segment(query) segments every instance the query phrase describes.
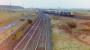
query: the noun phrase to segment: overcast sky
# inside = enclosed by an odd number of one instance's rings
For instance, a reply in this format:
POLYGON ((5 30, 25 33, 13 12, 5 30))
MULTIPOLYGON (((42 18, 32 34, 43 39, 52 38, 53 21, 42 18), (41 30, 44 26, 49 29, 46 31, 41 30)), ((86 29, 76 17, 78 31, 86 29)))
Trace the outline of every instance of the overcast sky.
POLYGON ((1 0, 0 3, 2 5, 10 5, 10 1, 12 5, 16 5, 23 6, 27 8, 31 7, 32 8, 83 8, 87 9, 90 8, 90 0, 1 0))

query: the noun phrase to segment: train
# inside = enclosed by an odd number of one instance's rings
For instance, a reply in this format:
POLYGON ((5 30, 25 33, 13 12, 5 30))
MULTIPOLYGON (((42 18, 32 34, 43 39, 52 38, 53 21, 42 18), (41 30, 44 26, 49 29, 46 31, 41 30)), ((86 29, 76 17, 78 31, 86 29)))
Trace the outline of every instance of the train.
POLYGON ((74 13, 69 11, 42 11, 43 13, 55 15, 61 16, 65 16, 74 17, 74 13))

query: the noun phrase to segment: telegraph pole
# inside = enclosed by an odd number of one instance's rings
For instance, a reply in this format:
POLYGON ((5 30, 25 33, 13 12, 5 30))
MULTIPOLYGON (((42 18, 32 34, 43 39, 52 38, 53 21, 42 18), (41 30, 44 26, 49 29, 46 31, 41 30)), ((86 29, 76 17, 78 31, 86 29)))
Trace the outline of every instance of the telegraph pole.
POLYGON ((14 1, 15 0, 8 0, 10 1, 9 5, 12 6, 14 1))
POLYGON ((11 0, 9 0, 9 4, 11 7, 11 0))

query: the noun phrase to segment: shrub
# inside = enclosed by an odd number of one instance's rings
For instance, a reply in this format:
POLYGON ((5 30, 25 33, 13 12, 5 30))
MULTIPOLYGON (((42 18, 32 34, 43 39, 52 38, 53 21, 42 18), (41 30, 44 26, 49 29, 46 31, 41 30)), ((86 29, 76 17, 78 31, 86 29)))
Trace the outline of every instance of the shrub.
POLYGON ((72 20, 64 22, 72 29, 77 27, 77 25, 75 21, 72 20))

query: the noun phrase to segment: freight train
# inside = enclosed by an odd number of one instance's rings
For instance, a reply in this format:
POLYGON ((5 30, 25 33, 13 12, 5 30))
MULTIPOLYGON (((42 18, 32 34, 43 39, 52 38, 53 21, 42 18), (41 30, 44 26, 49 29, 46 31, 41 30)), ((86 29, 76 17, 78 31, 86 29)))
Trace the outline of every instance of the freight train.
POLYGON ((74 16, 73 12, 65 11, 42 11, 43 13, 55 15, 64 16, 74 17, 74 16))

